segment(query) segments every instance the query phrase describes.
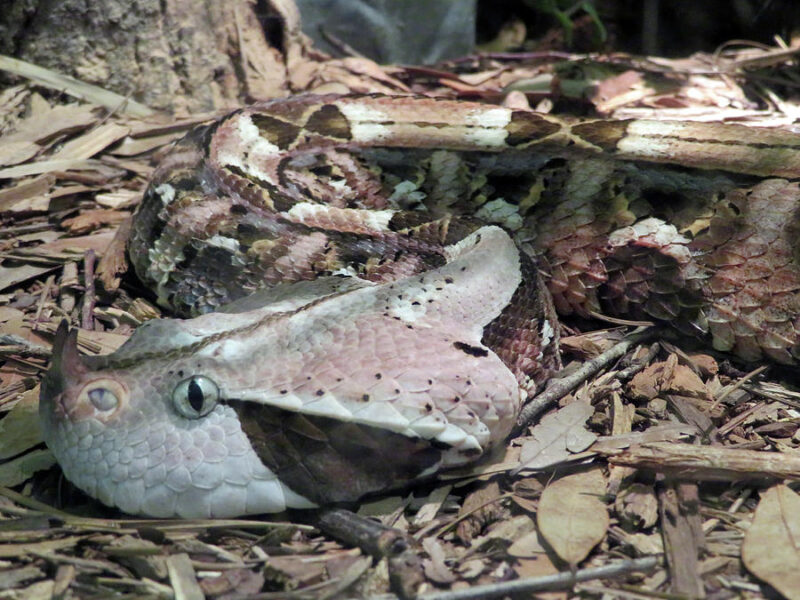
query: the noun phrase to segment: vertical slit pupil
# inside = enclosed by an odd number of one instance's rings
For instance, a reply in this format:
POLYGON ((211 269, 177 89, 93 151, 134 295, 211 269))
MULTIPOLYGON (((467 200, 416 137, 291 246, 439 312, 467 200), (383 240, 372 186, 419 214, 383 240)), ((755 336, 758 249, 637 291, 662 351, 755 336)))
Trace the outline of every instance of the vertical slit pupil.
POLYGON ((192 378, 188 385, 188 400, 190 405, 196 412, 200 413, 203 407, 204 401, 204 395, 201 387, 195 378, 192 378))

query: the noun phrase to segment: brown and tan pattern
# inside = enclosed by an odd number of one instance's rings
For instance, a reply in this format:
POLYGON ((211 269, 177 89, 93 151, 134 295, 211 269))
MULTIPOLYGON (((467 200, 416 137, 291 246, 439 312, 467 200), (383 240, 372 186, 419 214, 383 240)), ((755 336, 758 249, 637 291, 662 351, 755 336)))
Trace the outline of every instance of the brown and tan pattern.
POLYGON ((753 361, 763 355, 787 363, 797 339, 793 320, 797 312, 788 297, 800 283, 791 255, 797 188, 793 181, 800 173, 800 138, 787 132, 755 130, 744 126, 648 121, 597 121, 569 123, 555 117, 499 107, 425 98, 308 96, 252 106, 192 135, 159 167, 139 213, 130 250, 137 272, 166 305, 189 315, 205 312, 265 285, 349 269, 371 280, 423 271, 437 264, 438 247, 464 236, 481 222, 503 225, 532 256, 546 261, 549 287, 561 312, 594 312, 683 321, 692 333, 713 336, 714 346, 753 361))
POLYGON ((789 133, 733 126, 651 121, 569 121, 524 110, 427 98, 367 96, 306 96, 257 104, 195 131, 180 142, 155 173, 134 221, 128 252, 136 272, 164 305, 195 320, 149 323, 113 356, 81 362, 63 331, 60 355, 44 386, 43 405, 62 411, 58 418, 45 417, 45 431, 69 477, 103 502, 144 514, 229 515, 353 499, 477 459, 506 436, 523 402, 557 366, 557 327, 552 310, 586 316, 596 313, 661 320, 747 360, 769 359, 789 364, 800 356, 800 267, 797 242, 800 162, 800 138, 789 133), (121 430, 143 459, 88 472, 77 467, 118 443, 121 430), (377 475, 374 469, 391 455, 395 447, 393 468, 377 475), (170 457, 166 472, 149 456, 170 457), (79 457, 69 444, 88 446, 79 457), (248 475, 231 474, 240 463, 248 475))

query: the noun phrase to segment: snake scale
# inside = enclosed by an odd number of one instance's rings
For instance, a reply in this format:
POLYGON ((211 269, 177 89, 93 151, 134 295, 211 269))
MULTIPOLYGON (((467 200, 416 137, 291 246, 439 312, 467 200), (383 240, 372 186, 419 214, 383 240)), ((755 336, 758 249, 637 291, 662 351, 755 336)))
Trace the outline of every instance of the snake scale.
POLYGON ((70 480, 93 497, 130 513, 156 516, 221 517, 355 501, 479 459, 507 437, 523 403, 558 366, 558 326, 554 314, 613 315, 662 321, 749 361, 765 359, 790 364, 800 355, 799 137, 791 133, 732 125, 647 121, 569 120, 524 110, 437 98, 366 96, 304 96, 258 103, 190 132, 158 166, 135 216, 127 248, 132 266, 160 303, 182 317, 145 322, 122 348, 107 356, 79 357, 75 330, 58 329, 52 364, 41 390, 43 435, 70 480))

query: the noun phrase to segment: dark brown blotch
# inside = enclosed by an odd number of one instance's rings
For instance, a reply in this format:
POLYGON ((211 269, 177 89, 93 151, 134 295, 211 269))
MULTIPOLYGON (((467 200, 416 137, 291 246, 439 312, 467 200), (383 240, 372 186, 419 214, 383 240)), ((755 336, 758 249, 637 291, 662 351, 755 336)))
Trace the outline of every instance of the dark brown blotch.
POLYGON ((268 115, 255 113, 251 115, 251 119, 258 129, 261 136, 282 150, 286 150, 297 138, 301 128, 296 125, 281 120, 268 115))
POLYGON ((328 104, 323 106, 312 114, 306 122, 306 129, 324 136, 345 140, 351 140, 352 136, 349 121, 336 105, 328 104))
POLYGON ((534 113, 525 111, 513 111, 511 117, 510 121, 506 128, 508 133, 505 141, 510 146, 516 146, 526 142, 538 139, 543 138, 556 132, 560 129, 559 125, 551 122, 534 113))
POLYGON ((574 125, 571 132, 606 151, 612 151, 616 149, 618 143, 627 133, 627 129, 631 120, 621 120, 617 121, 596 121, 574 125))
POLYGON ((488 351, 484 348, 479 347, 468 344, 464 342, 457 341, 452 344, 455 348, 471 356, 478 357, 485 357, 488 355, 488 351))
POLYGON ((342 421, 333 418, 295 413, 257 403, 232 400, 228 402, 236 411, 243 429, 256 453, 265 465, 276 474, 281 481, 296 492, 319 504, 355 501, 367 494, 400 488, 414 481, 441 462, 441 448, 450 448, 435 441, 407 436, 377 427, 342 421))

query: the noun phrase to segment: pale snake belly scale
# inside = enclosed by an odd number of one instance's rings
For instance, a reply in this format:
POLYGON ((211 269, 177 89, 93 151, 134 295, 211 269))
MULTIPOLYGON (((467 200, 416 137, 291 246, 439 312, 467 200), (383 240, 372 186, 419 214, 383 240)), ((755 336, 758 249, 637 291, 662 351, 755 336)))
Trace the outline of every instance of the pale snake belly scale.
POLYGON ((45 438, 70 480, 93 497, 131 513, 158 516, 231 516, 357 500, 479 459, 507 437, 523 403, 558 366, 556 307, 561 314, 610 314, 667 321, 745 359, 794 363, 800 336, 800 267, 797 262, 799 140, 790 133, 721 125, 636 121, 571 122, 529 111, 427 98, 364 96, 305 96, 262 103, 236 112, 187 136, 158 167, 135 217, 128 248, 132 266, 162 304, 194 319, 165 319, 144 324, 119 351, 104 357, 81 357, 65 327, 57 335, 53 363, 42 388, 41 414, 45 438))

